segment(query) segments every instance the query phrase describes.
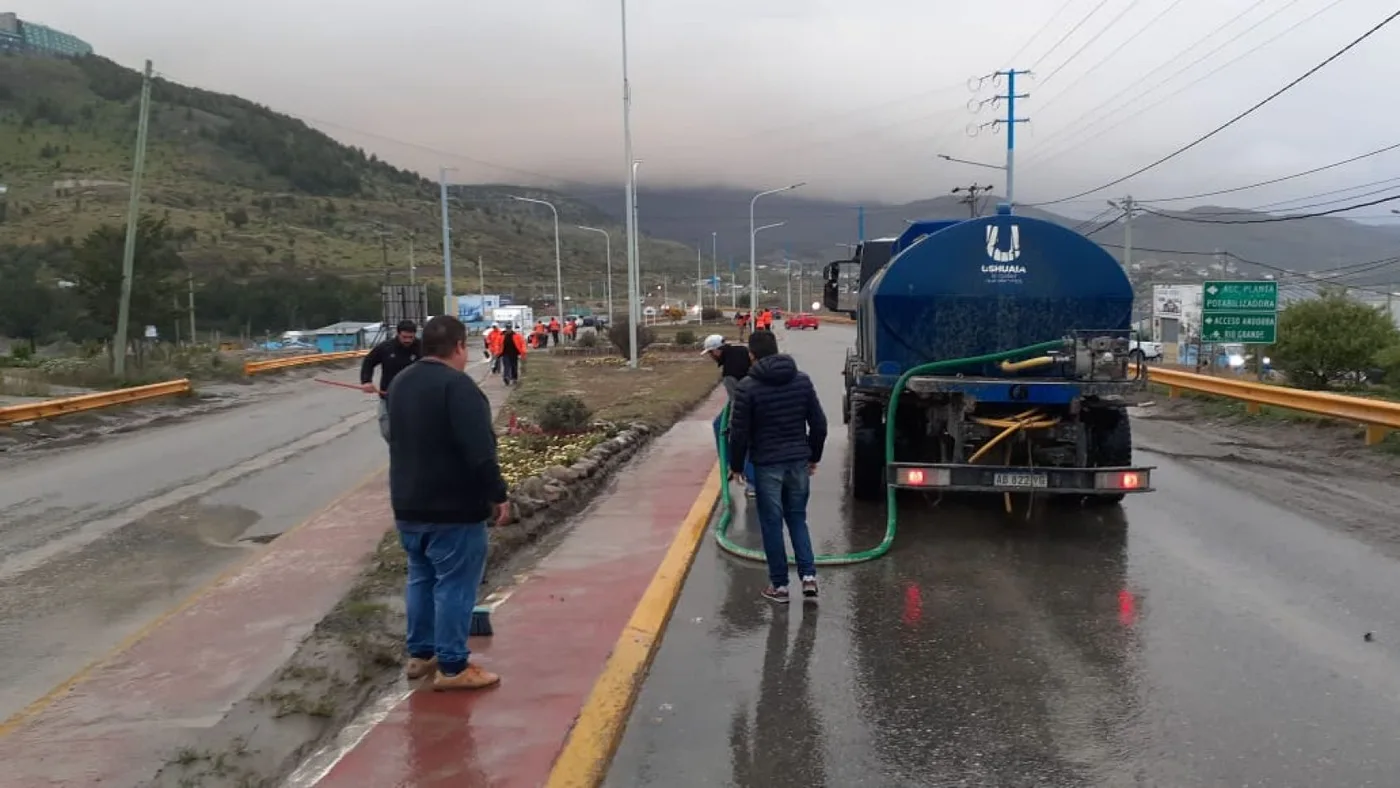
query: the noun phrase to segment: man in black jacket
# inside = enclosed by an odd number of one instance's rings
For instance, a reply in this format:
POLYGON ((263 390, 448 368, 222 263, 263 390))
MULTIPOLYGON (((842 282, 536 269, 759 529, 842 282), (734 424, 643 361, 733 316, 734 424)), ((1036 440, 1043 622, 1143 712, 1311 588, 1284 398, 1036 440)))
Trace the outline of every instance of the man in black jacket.
POLYGON ((750 458, 755 468, 758 514, 771 583, 762 595, 780 604, 789 602, 789 572, 782 525, 786 521, 804 597, 813 600, 817 597, 816 567, 807 520, 810 479, 822 457, 828 424, 811 378, 799 371, 792 356, 778 353, 777 339, 772 331, 754 331, 748 345, 755 362, 733 395, 729 441, 731 470, 750 458))
MULTIPOLYGON (((732 399, 734 393, 739 383, 747 374, 752 362, 748 348, 743 345, 729 345, 721 334, 707 336, 702 345, 702 352, 714 360, 721 370, 721 381, 732 399)), ((749 462, 743 465, 747 496, 751 498, 756 495, 753 464, 749 462)), ((722 433, 723 410, 716 417, 713 423, 717 446, 724 441, 722 433)))
POLYGON ((453 316, 437 316, 428 321, 423 332, 423 359, 395 378, 388 392, 391 501, 400 541, 408 556, 408 577, 406 593, 408 677, 415 680, 433 674, 433 689, 477 689, 499 683, 499 677, 469 662, 467 639, 477 589, 482 582, 487 556, 487 526, 507 524, 510 512, 507 486, 499 469, 490 403, 474 381, 462 372, 467 358, 465 325, 453 316))
POLYGON ((385 441, 389 439, 389 417, 386 403, 387 392, 392 381, 404 369, 422 357, 421 344, 417 336, 417 325, 411 320, 403 320, 396 326, 396 336, 375 346, 363 359, 360 374, 362 389, 367 393, 380 395, 378 418, 380 431, 385 441), (375 366, 381 367, 380 382, 377 388, 373 382, 375 366))

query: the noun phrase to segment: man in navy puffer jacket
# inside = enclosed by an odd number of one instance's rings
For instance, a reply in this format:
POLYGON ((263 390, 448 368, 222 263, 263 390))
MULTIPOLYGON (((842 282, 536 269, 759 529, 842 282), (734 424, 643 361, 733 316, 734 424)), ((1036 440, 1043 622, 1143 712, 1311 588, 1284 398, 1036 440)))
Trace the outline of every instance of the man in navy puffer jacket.
POLYGON ((811 477, 821 459, 827 432, 827 421, 811 379, 798 369, 792 356, 778 353, 776 336, 771 332, 754 332, 748 344, 755 363, 734 391, 731 407, 729 453, 732 475, 737 475, 747 458, 753 463, 757 492, 757 507, 771 584, 762 594, 777 603, 789 602, 789 574, 783 529, 784 521, 791 539, 804 598, 815 599, 817 595, 815 560, 806 518, 811 477))

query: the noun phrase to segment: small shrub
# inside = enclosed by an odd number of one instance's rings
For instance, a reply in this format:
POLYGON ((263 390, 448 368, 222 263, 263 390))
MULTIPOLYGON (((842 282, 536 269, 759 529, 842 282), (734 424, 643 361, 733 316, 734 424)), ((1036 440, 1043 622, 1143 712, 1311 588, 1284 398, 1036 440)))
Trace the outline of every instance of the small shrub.
POLYGON ((550 433, 574 433, 586 431, 591 424, 592 412, 579 397, 571 395, 562 395, 547 400, 539 406, 536 412, 536 421, 541 429, 550 433))
POLYGON ((30 345, 26 344, 17 344, 11 348, 11 354, 17 361, 26 362, 30 360, 33 356, 33 350, 30 345))
POLYGON ((592 329, 581 329, 576 340, 576 345, 581 348, 594 348, 598 346, 599 342, 596 330, 592 329))
POLYGON ((701 311, 701 318, 705 321, 716 321, 722 319, 723 316, 720 310, 714 307, 703 307, 701 311))
MULTIPOLYGON (((630 358, 631 352, 629 325, 625 319, 609 327, 609 337, 614 346, 618 349, 624 358, 630 358)), ((637 352, 639 356, 655 341, 655 335, 651 328, 641 325, 637 330, 637 352)))
POLYGON ((695 333, 688 329, 681 329, 675 335, 674 344, 681 347, 691 346, 695 344, 697 340, 695 333))

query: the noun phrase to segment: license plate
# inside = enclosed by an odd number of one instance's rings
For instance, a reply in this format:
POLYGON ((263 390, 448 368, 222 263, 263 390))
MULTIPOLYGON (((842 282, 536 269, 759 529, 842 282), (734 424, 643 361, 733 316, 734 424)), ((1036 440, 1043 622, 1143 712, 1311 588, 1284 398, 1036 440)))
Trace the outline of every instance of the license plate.
POLYGON ((1039 473, 994 473, 994 486, 999 487, 1026 488, 1036 489, 1048 487, 1048 475, 1039 473))

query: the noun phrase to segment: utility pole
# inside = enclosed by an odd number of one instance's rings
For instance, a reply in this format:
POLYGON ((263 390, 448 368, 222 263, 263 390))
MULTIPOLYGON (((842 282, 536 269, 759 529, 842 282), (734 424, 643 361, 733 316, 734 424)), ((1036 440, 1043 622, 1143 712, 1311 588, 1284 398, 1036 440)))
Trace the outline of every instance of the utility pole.
POLYGON ((410 233, 408 250, 409 262, 409 271, 410 285, 416 285, 416 265, 414 253, 414 236, 410 233))
POLYGON ((135 250, 140 204, 140 188, 145 162, 153 68, 152 61, 146 59, 141 93, 136 148, 130 192, 128 216, 122 264, 122 280, 120 292, 117 327, 113 348, 113 372, 118 379, 124 378, 131 294, 133 283, 135 250))
POLYGON ((383 271, 384 285, 389 286, 391 278, 391 271, 387 246, 387 233, 381 223, 378 232, 381 240, 381 244, 383 271))
POLYGON ((956 194, 964 193, 967 195, 960 199, 961 203, 969 206, 970 213, 970 217, 975 218, 980 215, 979 194, 984 194, 990 192, 994 187, 990 185, 980 185, 975 182, 971 185, 966 187, 956 187, 951 190, 951 193, 956 194))
POLYGON ((1007 116, 1004 122, 1007 127, 1006 180, 1006 199, 1008 203, 1014 205, 1014 157, 1016 124, 1028 122, 1030 118, 1017 118, 1015 111, 1017 98, 1028 98, 1029 94, 1017 94, 1015 88, 1016 76, 1020 74, 1027 75, 1030 71, 1011 69, 1004 72, 995 72, 1008 78, 1007 93, 1001 97, 1007 99, 1007 116))
POLYGON ((1123 265, 1125 271, 1131 269, 1132 263, 1132 224, 1134 216, 1138 209, 1132 197, 1128 195, 1120 201, 1108 200, 1107 204, 1111 207, 1123 211, 1125 222, 1123 265))
POLYGON ((484 307, 486 291, 484 279, 484 267, 483 256, 479 255, 478 257, 479 283, 483 306, 484 307))
POLYGON ((792 262, 788 257, 786 248, 784 249, 783 256, 786 268, 786 309, 788 313, 792 313, 792 262))
POLYGON ((192 273, 188 273, 188 306, 190 326, 190 337, 191 345, 197 344, 194 283, 192 273))

